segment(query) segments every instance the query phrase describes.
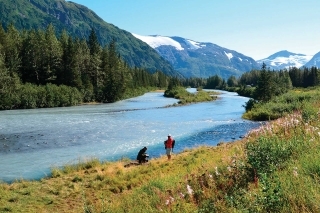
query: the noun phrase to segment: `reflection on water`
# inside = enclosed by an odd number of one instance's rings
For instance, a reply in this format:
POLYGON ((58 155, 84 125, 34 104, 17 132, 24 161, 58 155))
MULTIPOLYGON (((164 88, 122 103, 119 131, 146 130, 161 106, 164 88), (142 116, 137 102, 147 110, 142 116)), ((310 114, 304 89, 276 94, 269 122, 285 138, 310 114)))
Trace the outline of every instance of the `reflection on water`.
POLYGON ((148 146, 148 152, 151 158, 164 155, 163 142, 169 133, 173 135, 176 140, 175 153, 179 152, 186 148, 190 148, 201 145, 215 145, 222 141, 231 141, 243 136, 251 129, 256 127, 260 124, 241 119, 244 110, 242 106, 248 99, 229 92, 223 92, 216 101, 177 107, 164 107, 177 102, 177 100, 163 97, 163 93, 148 93, 142 96, 110 104, 87 105, 83 106, 61 108, 0 111, 0 153, 1 157, 0 166, 0 180, 9 182, 19 178, 30 179, 37 179, 49 175, 51 166, 59 166, 72 163, 76 163, 80 160, 94 157, 111 161, 126 157, 134 159, 138 151, 144 146, 148 146))

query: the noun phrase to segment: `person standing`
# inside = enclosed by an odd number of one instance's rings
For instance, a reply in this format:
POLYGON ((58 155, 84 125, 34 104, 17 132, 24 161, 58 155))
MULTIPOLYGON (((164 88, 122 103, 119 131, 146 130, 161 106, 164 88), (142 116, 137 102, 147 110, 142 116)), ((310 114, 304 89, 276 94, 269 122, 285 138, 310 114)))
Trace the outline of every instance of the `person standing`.
POLYGON ((175 143, 175 141, 171 135, 169 133, 168 138, 165 142, 164 140, 164 143, 165 147, 167 156, 169 161, 170 159, 171 161, 171 157, 175 143))

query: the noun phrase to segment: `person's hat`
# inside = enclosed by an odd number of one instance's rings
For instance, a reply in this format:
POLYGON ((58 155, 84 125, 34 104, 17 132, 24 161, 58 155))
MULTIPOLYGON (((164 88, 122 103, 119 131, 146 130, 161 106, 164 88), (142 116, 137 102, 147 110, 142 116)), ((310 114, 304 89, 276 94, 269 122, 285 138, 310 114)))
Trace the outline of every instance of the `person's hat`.
POLYGON ((168 137, 171 137, 171 134, 168 134, 168 137))

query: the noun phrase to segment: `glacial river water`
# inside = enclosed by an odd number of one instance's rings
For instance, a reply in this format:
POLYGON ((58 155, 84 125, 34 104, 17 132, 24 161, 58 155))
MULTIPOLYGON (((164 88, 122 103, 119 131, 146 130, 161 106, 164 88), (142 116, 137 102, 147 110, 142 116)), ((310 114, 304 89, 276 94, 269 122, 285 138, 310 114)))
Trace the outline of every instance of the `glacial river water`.
MULTIPOLYGON (((175 153, 179 153, 185 149, 205 145, 215 146, 218 142, 228 142, 241 138, 252 129, 257 127, 261 124, 240 118, 244 112, 243 106, 248 99, 231 92, 220 91, 221 93, 216 101, 193 104, 177 107, 165 107, 177 103, 176 99, 162 97, 164 92, 151 92, 144 95, 110 104, 87 105, 71 107, 40 109, 0 111, 0 181, 9 182, 21 179, 39 179, 50 175, 50 168, 76 163, 96 157, 102 161, 114 161, 123 158, 135 159, 137 152, 146 145, 151 159, 165 154, 163 143, 169 133, 176 139, 175 153)), ((195 92, 195 89, 189 89, 190 92, 195 92)))

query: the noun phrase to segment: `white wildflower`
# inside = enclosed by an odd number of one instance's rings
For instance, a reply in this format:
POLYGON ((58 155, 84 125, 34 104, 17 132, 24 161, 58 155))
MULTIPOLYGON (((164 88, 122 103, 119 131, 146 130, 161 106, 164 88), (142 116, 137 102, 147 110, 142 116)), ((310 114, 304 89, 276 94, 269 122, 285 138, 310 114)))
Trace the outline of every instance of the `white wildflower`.
POLYGON ((294 167, 293 170, 293 174, 296 178, 298 175, 298 170, 297 172, 298 168, 296 167, 294 167))
POLYGON ((190 185, 187 185, 187 190, 190 195, 194 194, 193 193, 193 191, 190 185))
POLYGON ((184 198, 186 196, 184 194, 180 192, 179 194, 180 198, 184 198))
POLYGON ((219 168, 215 167, 215 171, 216 175, 220 175, 220 172, 219 174, 218 169, 219 168))

